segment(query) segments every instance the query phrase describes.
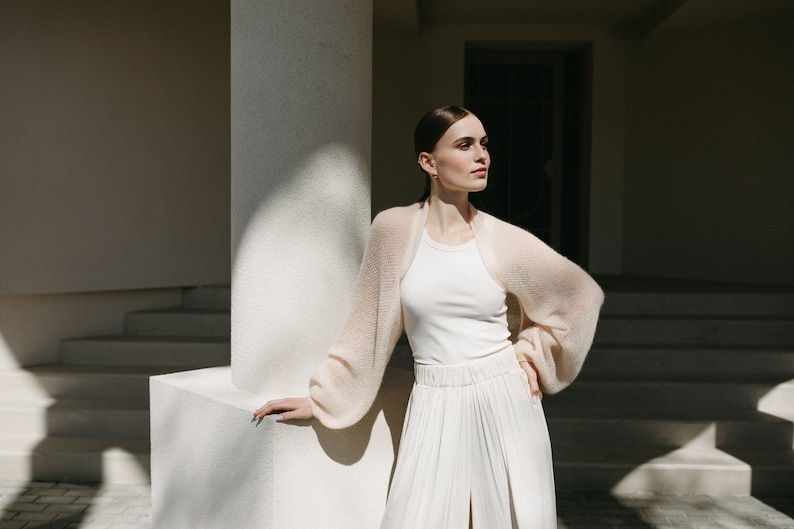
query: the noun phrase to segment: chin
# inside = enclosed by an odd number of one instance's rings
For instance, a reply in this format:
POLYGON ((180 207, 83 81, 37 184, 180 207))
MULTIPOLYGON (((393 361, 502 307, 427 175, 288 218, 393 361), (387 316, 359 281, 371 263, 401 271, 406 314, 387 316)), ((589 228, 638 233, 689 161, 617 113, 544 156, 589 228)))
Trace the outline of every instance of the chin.
POLYGON ((474 187, 476 188, 471 192, 478 192, 484 190, 487 186, 487 178, 483 178, 482 180, 477 182, 474 187))

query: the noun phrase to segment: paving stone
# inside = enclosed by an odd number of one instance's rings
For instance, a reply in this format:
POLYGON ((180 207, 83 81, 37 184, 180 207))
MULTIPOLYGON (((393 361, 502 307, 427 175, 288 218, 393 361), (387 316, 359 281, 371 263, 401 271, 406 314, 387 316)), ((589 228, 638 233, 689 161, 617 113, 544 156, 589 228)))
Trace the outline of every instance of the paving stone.
POLYGON ((20 491, 25 488, 21 486, 17 486, 1 485, 0 483, 0 498, 7 496, 11 496, 19 494, 20 491))
POLYGON ((47 508, 47 504, 37 504, 28 502, 22 503, 15 502, 4 508, 7 510, 13 512, 40 512, 47 508))
POLYGON ((45 489, 54 488, 57 484, 57 482, 52 482, 36 481, 34 482, 28 482, 27 487, 31 489, 45 489))
POLYGON ((59 515, 72 515, 79 514, 85 512, 88 506, 84 505, 72 505, 56 504, 52 504, 47 507, 44 512, 47 513, 51 513, 59 515))
POLYGON ((81 488, 82 489, 67 490, 64 492, 64 496, 77 497, 93 497, 96 495, 96 491, 94 489, 86 488, 85 489, 81 488))
POLYGON ((72 503, 75 501, 75 497, 71 496, 63 496, 65 495, 56 496, 48 495, 44 496, 41 496, 36 499, 34 503, 45 503, 49 505, 60 504, 67 505, 72 503))
MULTIPOLYGON (((761 528, 794 529, 794 498, 785 497, 775 498, 690 496, 657 496, 644 494, 622 495, 615 497, 602 493, 596 494, 579 493, 558 495, 559 529, 757 529, 761 528)), ((138 485, 130 486, 115 485, 111 486, 59 483, 36 483, 26 484, 0 482, 1 529, 152 529, 150 492, 148 487, 138 485)))
POLYGON ((13 521, 22 521, 20 520, 35 522, 47 522, 54 521, 56 515, 50 513, 36 512, 21 512, 13 521))
POLYGON ((125 513, 121 514, 116 514, 102 513, 97 515, 95 519, 96 522, 106 522, 114 524, 125 523, 137 523, 140 518, 139 514, 129 514, 125 513))
POLYGON ((23 495, 16 495, 9 497, 9 502, 14 504, 19 503, 19 504, 30 503, 35 503, 39 496, 37 495, 32 495, 27 494, 23 495))
POLYGON ((117 503, 107 503, 93 504, 91 508, 91 512, 101 514, 113 514, 120 515, 124 513, 127 509, 127 505, 123 503, 117 503))
POLYGON ((83 523, 81 522, 79 523, 70 524, 66 529, 114 529, 111 524, 105 523, 93 523, 95 522, 83 523))

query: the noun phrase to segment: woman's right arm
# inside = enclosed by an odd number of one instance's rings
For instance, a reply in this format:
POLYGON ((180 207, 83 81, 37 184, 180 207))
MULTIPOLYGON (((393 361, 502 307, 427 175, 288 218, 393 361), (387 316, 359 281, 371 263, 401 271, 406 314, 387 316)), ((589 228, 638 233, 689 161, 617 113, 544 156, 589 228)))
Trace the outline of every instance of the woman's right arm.
POLYGON ((408 229, 414 214, 406 208, 396 208, 380 214, 374 219, 362 261, 350 311, 326 357, 310 378, 307 398, 289 398, 270 401, 254 412, 256 418, 279 412, 282 421, 297 419, 317 418, 324 426, 331 428, 343 428, 353 424, 366 414, 377 394, 385 368, 402 329, 402 315, 399 294, 399 268, 404 258, 408 229))

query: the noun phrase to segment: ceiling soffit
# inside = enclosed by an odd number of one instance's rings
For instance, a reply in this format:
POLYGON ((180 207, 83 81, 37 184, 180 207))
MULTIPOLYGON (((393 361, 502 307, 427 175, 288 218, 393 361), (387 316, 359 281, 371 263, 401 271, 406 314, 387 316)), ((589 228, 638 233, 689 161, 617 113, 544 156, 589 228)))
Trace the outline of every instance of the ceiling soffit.
POLYGON ((487 3, 477 0, 374 0, 375 27, 417 33, 421 25, 471 24, 597 25, 609 27, 642 37, 654 32, 680 31, 712 26, 732 24, 751 19, 794 16, 794 1, 790 0, 491 0, 487 3))

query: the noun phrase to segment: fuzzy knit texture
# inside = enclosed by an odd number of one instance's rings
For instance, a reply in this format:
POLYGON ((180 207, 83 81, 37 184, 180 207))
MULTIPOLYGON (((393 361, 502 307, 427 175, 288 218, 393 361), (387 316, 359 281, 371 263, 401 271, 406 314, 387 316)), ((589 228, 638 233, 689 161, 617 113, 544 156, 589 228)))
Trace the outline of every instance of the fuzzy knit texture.
MULTIPOLYGON (((471 207, 471 226, 478 250, 489 273, 508 293, 509 321, 518 359, 531 361, 538 370, 542 391, 553 394, 567 387, 577 376, 593 341, 599 312, 604 298, 602 290, 586 272, 556 252, 530 233, 471 207)), ((400 282, 413 261, 426 222, 428 209, 423 202, 411 206, 392 208, 378 214, 374 220, 359 274, 352 308, 327 356, 311 377, 308 397, 315 417, 327 428, 344 428, 354 424, 364 416, 373 403, 392 352, 403 330, 400 282)))

